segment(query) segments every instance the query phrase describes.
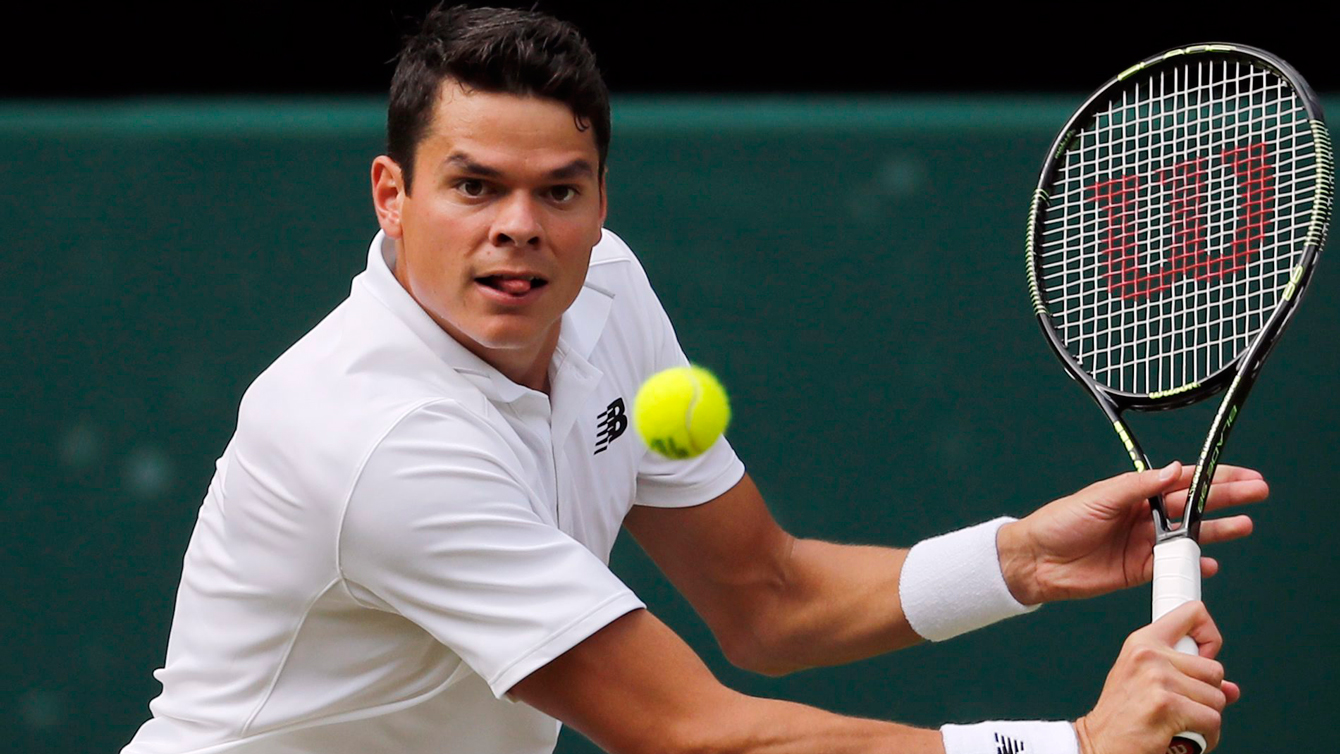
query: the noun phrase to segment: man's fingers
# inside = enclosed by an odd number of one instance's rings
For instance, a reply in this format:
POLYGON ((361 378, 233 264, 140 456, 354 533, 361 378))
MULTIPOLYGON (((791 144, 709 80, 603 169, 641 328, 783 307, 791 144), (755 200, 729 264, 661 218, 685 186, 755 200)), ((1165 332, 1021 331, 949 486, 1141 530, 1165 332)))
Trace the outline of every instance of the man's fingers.
POLYGON ((1198 646, 1200 656, 1208 658, 1214 658, 1222 646, 1222 636, 1203 603, 1198 601, 1192 601, 1178 607, 1143 629, 1165 646, 1171 647, 1184 636, 1191 636, 1198 646))
POLYGON ((1200 560, 1201 568, 1201 574, 1203 578, 1208 578, 1217 574, 1219 570, 1219 564, 1217 560, 1213 558, 1202 556, 1200 560))
POLYGON ((1212 484, 1209 498, 1206 506, 1206 510, 1216 510, 1224 507, 1261 502, 1266 500, 1269 496, 1270 489, 1268 483, 1263 479, 1235 479, 1221 482, 1217 480, 1212 484))
POLYGON ((1207 742, 1207 751, 1216 749, 1221 737, 1222 714, 1212 708, 1202 705, 1188 703, 1190 710, 1186 716, 1188 723, 1185 727, 1204 736, 1207 742))
POLYGON ((1252 480, 1250 479, 1260 480, 1264 479, 1262 473, 1257 470, 1248 468, 1224 464, 1217 467, 1215 477, 1215 481, 1229 481, 1252 480))
POLYGON ((1183 698, 1179 699, 1173 716, 1186 724, 1186 730, 1192 730, 1203 735, 1212 750, 1219 739, 1219 726, 1223 726, 1223 709, 1226 703, 1225 694, 1217 687, 1211 687, 1190 679, 1185 679, 1187 684, 1174 692, 1183 698))
POLYGON ((1247 536, 1253 531, 1254 525, 1251 518, 1245 515, 1239 515, 1226 518, 1202 520, 1199 539, 1201 544, 1205 544, 1228 541, 1247 536))
POLYGON ((1206 622, 1194 624, 1188 634, 1196 643, 1200 656, 1206 658, 1213 658, 1217 656, 1223 645, 1223 637, 1216 625, 1211 618, 1206 622))
MULTIPOLYGON (((1177 698, 1174 703, 1173 717, 1185 722, 1185 729, 1200 733, 1206 737, 1209 744, 1213 748, 1218 738, 1222 721, 1222 713, 1228 702, 1228 694, 1221 688, 1222 681, 1212 685, 1196 678, 1181 674, 1172 680, 1170 690, 1177 698)), ((1183 655, 1187 659, 1204 659, 1183 655)))
MULTIPOLYGON (((1257 480, 1263 480, 1263 475, 1257 470, 1225 464, 1217 466, 1213 481, 1216 483, 1257 480)), ((1194 466, 1187 466, 1183 474, 1187 484, 1190 483, 1191 476, 1194 472, 1194 466)))
POLYGON ((1186 468, 1179 462, 1175 461, 1162 468, 1152 469, 1141 472, 1131 472, 1102 480, 1092 485, 1086 490, 1106 497, 1136 501, 1142 501, 1160 493, 1186 486, 1181 480, 1186 473, 1186 468))
MULTIPOLYGON (((1269 486, 1264 480, 1258 479, 1246 480, 1216 481, 1211 485, 1210 496, 1206 505, 1207 511, 1245 504, 1261 502, 1269 497, 1269 486)), ((1172 512, 1180 512, 1185 504, 1188 490, 1184 487, 1165 493, 1165 504, 1172 512)))
MULTIPOLYGON (((1174 461, 1163 467, 1139 472, 1131 472, 1099 481, 1086 488, 1086 492, 1113 499, 1140 501, 1162 493, 1172 509, 1179 510, 1185 502, 1187 489, 1196 468, 1174 461)), ((1228 465, 1217 467, 1207 508, 1216 508, 1263 500, 1268 494, 1268 488, 1260 473, 1254 470, 1228 465)))
POLYGON ((1212 748, 1218 742, 1223 709, 1241 695, 1238 686, 1224 679, 1224 667, 1212 657, 1223 642, 1204 604, 1196 601, 1180 606, 1155 622, 1136 631, 1127 639, 1094 711, 1088 718, 1108 729, 1119 729, 1122 734, 1114 738, 1126 746, 1143 735, 1144 739, 1128 749, 1162 753, 1176 731, 1192 731, 1203 735, 1212 748), (1202 643, 1201 654, 1182 654, 1174 648, 1178 640, 1189 635, 1202 643), (1113 726, 1112 720, 1125 721, 1124 726, 1113 726))
POLYGON ((1189 685, 1187 695, 1201 703, 1209 704, 1217 699, 1220 709, 1227 700, 1219 698, 1225 695, 1220 688, 1225 679, 1223 666, 1218 661, 1205 657, 1173 651, 1169 655, 1169 662, 1183 675, 1202 688, 1192 694, 1189 685))
MULTIPOLYGON (((1259 480, 1264 480, 1263 475, 1257 470, 1226 464, 1218 465, 1212 482, 1216 483, 1259 480)), ((1180 487, 1185 487, 1189 485, 1194 474, 1196 466, 1192 464, 1183 466, 1179 477, 1180 487)))
MULTIPOLYGON (((1147 497, 1162 492, 1169 496, 1179 496, 1183 500, 1193 477, 1196 466, 1174 461, 1163 467, 1124 474, 1099 481, 1090 486, 1090 490, 1118 491, 1138 496, 1143 495, 1147 497)), ((1262 474, 1255 470, 1225 464, 1217 467, 1212 483, 1212 498, 1206 505, 1212 504, 1214 495, 1222 485, 1225 491, 1221 493, 1224 504, 1233 504, 1241 497, 1246 502, 1264 498, 1269 493, 1262 474)))

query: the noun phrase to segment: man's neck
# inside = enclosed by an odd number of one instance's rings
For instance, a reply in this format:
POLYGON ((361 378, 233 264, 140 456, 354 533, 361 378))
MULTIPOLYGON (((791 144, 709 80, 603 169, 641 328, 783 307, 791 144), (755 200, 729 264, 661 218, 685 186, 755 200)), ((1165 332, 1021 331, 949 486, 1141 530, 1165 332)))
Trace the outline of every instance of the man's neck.
POLYGON ((538 349, 489 349, 455 332, 453 328, 444 327, 448 334, 477 356, 492 366, 514 383, 546 394, 550 392, 549 367, 558 343, 560 323, 556 321, 538 349))
POLYGON ((449 322, 439 318, 430 310, 419 303, 402 265, 396 264, 392 270, 393 275, 403 288, 441 329, 472 353, 496 369, 514 383, 547 394, 550 388, 548 370, 559 339, 561 320, 553 324, 549 331, 537 345, 513 349, 491 349, 475 341, 449 322))

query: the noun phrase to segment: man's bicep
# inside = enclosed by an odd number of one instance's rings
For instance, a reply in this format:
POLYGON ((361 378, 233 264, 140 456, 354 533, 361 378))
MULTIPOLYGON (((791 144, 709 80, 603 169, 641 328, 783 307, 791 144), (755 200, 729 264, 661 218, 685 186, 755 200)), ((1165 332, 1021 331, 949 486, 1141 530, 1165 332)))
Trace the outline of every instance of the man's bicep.
POLYGON ((763 557, 783 555, 790 539, 773 518, 757 487, 746 473, 734 486, 715 498, 699 505, 677 508, 635 505, 624 520, 624 525, 659 566, 671 577, 722 578, 735 581, 742 567, 763 557))
POLYGON ((560 720, 583 733, 603 749, 618 754, 627 752, 695 750, 695 743, 738 734, 748 726, 732 719, 731 708, 748 702, 748 698, 721 685, 691 649, 678 636, 646 610, 636 610, 617 619, 517 683, 508 694, 560 720))
POLYGON ((726 656, 737 666, 767 674, 781 674, 802 668, 850 662, 915 643, 921 639, 908 625, 900 601, 899 576, 908 551, 884 547, 845 545, 792 537, 776 523, 748 476, 724 495, 695 509, 636 509, 624 520, 627 528, 708 623, 726 656))
POLYGON ((705 504, 684 508, 633 507, 623 524, 673 584, 685 596, 713 630, 729 657, 735 640, 752 631, 747 624, 750 616, 757 615, 774 587, 784 584, 793 538, 776 523, 752 479, 746 474, 733 488, 705 504))

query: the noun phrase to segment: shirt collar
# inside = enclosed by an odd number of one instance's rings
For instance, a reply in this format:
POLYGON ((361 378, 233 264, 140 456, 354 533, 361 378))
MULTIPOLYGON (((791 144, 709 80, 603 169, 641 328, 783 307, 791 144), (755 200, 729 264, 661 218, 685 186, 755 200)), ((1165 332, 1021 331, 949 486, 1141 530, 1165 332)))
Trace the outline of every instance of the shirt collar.
MULTIPOLYGON (((396 256, 396 244, 380 230, 370 244, 366 271, 355 279, 355 288, 361 285, 449 366, 468 380, 492 400, 511 403, 532 390, 512 381, 488 363, 467 349, 438 325, 400 284, 393 272, 396 256)), ((591 355, 608 319, 614 294, 591 284, 589 278, 575 301, 563 315, 560 327, 559 345, 552 363, 569 364, 576 355, 583 363, 591 355)))

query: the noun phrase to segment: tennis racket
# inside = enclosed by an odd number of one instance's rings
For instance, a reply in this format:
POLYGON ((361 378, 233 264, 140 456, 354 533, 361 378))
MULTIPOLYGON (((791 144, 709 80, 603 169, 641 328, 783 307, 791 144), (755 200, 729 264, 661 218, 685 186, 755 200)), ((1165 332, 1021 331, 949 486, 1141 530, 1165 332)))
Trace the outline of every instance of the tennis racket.
MULTIPOLYGON (((1226 391, 1204 444, 1176 527, 1161 496, 1150 501, 1155 530, 1153 619, 1201 596, 1199 530, 1212 479, 1228 436, 1264 362, 1296 310, 1324 243, 1332 204, 1333 156, 1320 102, 1294 68, 1263 50, 1232 44, 1201 44, 1167 51, 1127 68, 1090 96, 1065 125, 1046 156, 1028 217, 1026 252, 1029 289, 1038 322, 1055 354, 1104 412, 1138 471, 1151 465, 1122 416, 1124 411, 1174 410, 1226 391)), ((1170 742, 1169 754, 1199 754, 1207 747, 1203 735, 1187 731, 1170 742)), ((1196 654, 1195 642, 1185 636, 1176 648, 1196 654)))

